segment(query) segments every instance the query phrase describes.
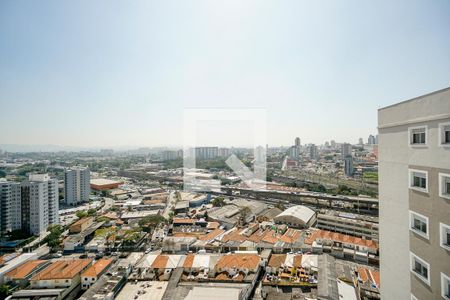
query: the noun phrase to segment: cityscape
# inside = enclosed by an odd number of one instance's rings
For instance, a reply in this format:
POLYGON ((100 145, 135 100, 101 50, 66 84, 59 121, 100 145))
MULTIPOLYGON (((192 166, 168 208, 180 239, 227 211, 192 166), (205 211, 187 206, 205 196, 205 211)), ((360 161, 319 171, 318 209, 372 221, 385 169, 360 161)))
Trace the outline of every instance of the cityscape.
POLYGON ((177 5, 155 1, 79 3, 0 1, 0 58, 0 90, 0 300, 149 300, 378 300, 450 300, 450 30, 450 5, 443 1, 361 5, 351 1, 330 5, 290 1, 278 5, 274 1, 249 2, 175 1, 177 5), (391 55, 371 57, 367 48, 372 37, 385 44, 398 39, 391 55), (406 69, 398 73, 403 59, 415 61, 415 54, 428 64, 417 63, 417 70, 406 69), (348 71, 361 65, 373 67, 373 72, 348 71), (404 17, 405 27, 398 24, 397 15, 404 17), (432 47, 423 49, 425 36, 432 47), (364 16, 353 17, 355 7, 364 16), (323 24, 316 23, 323 12, 323 24))

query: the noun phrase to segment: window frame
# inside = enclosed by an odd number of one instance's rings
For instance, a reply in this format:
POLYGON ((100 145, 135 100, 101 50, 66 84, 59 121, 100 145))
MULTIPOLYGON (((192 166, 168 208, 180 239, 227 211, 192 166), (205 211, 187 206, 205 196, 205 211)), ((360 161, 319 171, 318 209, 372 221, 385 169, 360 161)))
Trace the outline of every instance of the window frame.
POLYGON ((450 277, 445 274, 441 272, 441 295, 443 299, 450 300, 450 290, 449 290, 447 294, 444 292, 446 292, 445 289, 447 287, 450 289, 450 277), (444 283, 448 282, 447 283, 447 284, 444 283))
POLYGON ((426 125, 420 125, 422 126, 418 126, 410 127, 408 129, 408 143, 409 147, 413 148, 417 148, 428 147, 428 126, 426 125), (414 143, 413 144, 412 139, 413 138, 412 131, 416 129, 425 129, 425 143, 414 143))
POLYGON ((444 123, 439 123, 439 137, 438 142, 439 146, 444 147, 450 147, 450 142, 448 143, 444 143, 445 135, 444 127, 446 126, 450 126, 450 122, 446 122, 444 123))
POLYGON ((450 251, 450 241, 448 241, 449 243, 449 245, 444 244, 444 237, 445 229, 449 229, 450 231, 450 226, 446 224, 442 223, 439 223, 439 243, 441 247, 448 251, 450 251))
POLYGON ((429 239, 429 230, 430 232, 429 223, 429 218, 425 216, 414 211, 410 210, 409 213, 409 229, 414 233, 424 238, 429 239), (415 229, 413 225, 414 225, 412 221, 414 220, 414 215, 415 215, 423 219, 425 219, 426 229, 427 229, 426 232, 421 231, 417 229, 415 229))
POLYGON ((431 280, 430 275, 431 277, 431 271, 430 264, 412 252, 410 252, 410 272, 419 279, 421 280, 429 286, 431 286, 431 280), (427 278, 416 272, 414 268, 414 264, 417 260, 421 265, 426 267, 427 271, 427 278))
POLYGON ((445 178, 449 178, 450 181, 450 174, 444 173, 439 173, 439 196, 443 198, 450 199, 450 193, 448 194, 444 194, 444 189, 445 187, 444 182, 445 178))
POLYGON ((428 171, 421 170, 415 169, 407 169, 409 170, 409 174, 408 178, 409 180, 408 185, 410 189, 416 190, 422 192, 428 193, 428 186, 429 188, 428 179, 428 171), (425 174, 426 188, 417 187, 413 185, 413 173, 420 173, 425 174))

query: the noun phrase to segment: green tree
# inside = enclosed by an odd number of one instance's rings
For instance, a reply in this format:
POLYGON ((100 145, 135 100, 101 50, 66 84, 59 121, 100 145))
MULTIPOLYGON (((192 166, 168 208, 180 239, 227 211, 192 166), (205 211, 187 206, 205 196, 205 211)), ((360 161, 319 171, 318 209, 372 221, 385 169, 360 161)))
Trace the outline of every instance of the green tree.
POLYGON ((76 214, 76 215, 79 219, 84 218, 88 216, 88 212, 84 211, 78 211, 76 214))
POLYGON ((212 205, 215 207, 223 207, 225 204, 224 197, 220 196, 216 197, 212 200, 212 205))
POLYGON ((88 216, 92 216, 96 215, 97 211, 96 209, 92 208, 88 210, 87 213, 88 216))
POLYGON ((11 294, 10 286, 5 284, 4 284, 0 286, 0 299, 4 299, 11 294))
POLYGON ((52 248, 53 248, 59 245, 61 241, 61 234, 62 234, 64 229, 63 228, 61 225, 50 225, 47 230, 50 232, 48 236, 45 238, 45 242, 47 242, 48 246, 52 248))

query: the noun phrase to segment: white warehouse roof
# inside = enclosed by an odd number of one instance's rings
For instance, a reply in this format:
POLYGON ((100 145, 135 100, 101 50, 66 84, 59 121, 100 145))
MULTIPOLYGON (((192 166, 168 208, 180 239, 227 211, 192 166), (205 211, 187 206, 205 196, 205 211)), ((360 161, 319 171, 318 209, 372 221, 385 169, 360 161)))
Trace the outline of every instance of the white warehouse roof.
POLYGON ((305 225, 315 216, 315 212, 311 209, 307 207, 301 205, 297 205, 289 208, 284 211, 275 217, 274 220, 289 223, 299 223, 305 225))

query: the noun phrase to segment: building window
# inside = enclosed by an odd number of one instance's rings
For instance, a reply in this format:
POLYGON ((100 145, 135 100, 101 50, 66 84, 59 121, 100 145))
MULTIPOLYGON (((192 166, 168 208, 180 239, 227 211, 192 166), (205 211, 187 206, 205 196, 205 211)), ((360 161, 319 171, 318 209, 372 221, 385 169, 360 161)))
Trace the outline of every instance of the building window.
POLYGON ((440 243, 441 247, 445 248, 446 250, 450 251, 450 226, 442 223, 440 223, 440 243))
POLYGON ((425 216, 412 211, 410 211, 410 230, 428 239, 429 238, 428 229, 428 217, 425 216))
POLYGON ((439 196, 445 198, 450 199, 450 174, 439 173, 439 196))
POLYGON ((439 144, 443 146, 450 146, 450 121, 449 123, 445 123, 439 124, 440 135, 439 138, 439 144))
POLYGON ((417 277, 421 280, 425 282, 426 284, 430 285, 430 268, 429 264, 411 252, 410 263, 411 272, 417 277))
POLYGON ((428 172, 419 170, 409 170, 409 172, 410 188, 415 189, 421 191, 428 192, 428 188, 427 183, 428 172))
POLYGON ((450 277, 446 275, 443 273, 441 273, 441 294, 444 299, 449 300, 450 300, 450 277))
POLYGON ((426 133, 427 129, 426 125, 421 127, 417 127, 409 128, 409 144, 414 146, 415 145, 426 145, 427 143, 427 137, 426 133))

